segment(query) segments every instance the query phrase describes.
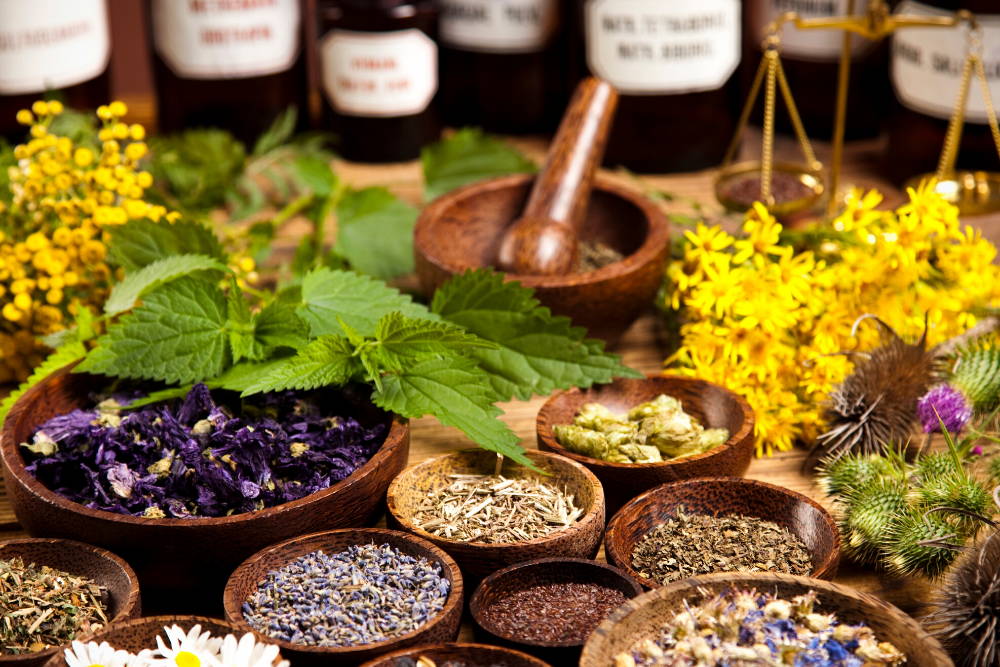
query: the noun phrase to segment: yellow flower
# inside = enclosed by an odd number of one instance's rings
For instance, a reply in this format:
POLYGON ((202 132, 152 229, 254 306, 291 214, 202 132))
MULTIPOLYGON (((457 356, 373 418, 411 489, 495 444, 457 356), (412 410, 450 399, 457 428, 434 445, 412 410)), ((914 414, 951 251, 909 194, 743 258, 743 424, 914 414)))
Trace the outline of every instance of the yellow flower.
POLYGON ((34 117, 30 110, 22 109, 17 112, 16 116, 16 120, 19 124, 26 125, 30 125, 34 123, 34 117))
POLYGON ((48 101, 48 111, 50 115, 58 115, 64 111, 64 107, 61 101, 56 100, 48 101))
POLYGON ((112 101, 109 106, 110 115, 119 118, 127 115, 128 111, 127 106, 123 102, 119 101, 112 101))
POLYGON ((76 149, 73 156, 74 162, 78 167, 88 167, 93 161, 93 153, 89 148, 81 147, 76 149))
MULTIPOLYGON (((8 302, 2 307, 2 314, 5 319, 14 322, 20 321, 24 314, 12 303, 8 302)), ((3 356, 7 358, 8 354, 3 356)))
POLYGON ((48 115, 49 111, 48 104, 44 101, 40 100, 34 102, 31 109, 34 114, 38 116, 44 116, 48 115))

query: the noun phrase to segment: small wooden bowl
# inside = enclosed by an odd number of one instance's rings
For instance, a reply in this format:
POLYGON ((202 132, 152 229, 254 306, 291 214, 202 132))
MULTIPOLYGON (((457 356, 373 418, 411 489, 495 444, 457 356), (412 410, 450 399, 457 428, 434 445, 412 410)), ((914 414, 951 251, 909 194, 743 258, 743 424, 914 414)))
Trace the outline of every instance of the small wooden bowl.
POLYGON ((456 661, 467 667, 496 667, 500 664, 504 667, 549 667, 549 664, 527 654, 512 649, 475 643, 448 643, 415 647, 393 652, 365 663, 360 667, 405 667, 413 664, 407 660, 414 661, 424 656, 441 666, 449 661, 456 661))
POLYGON ((576 663, 585 640, 542 641, 532 640, 501 631, 490 618, 489 609, 498 601, 515 592, 540 585, 567 583, 592 583, 622 592, 629 600, 643 593, 643 588, 621 571, 611 566, 585 559, 545 558, 508 567, 489 576, 477 587, 470 600, 469 607, 470 613, 484 639, 496 643, 510 645, 529 651, 555 664, 565 664, 576 663))
POLYGON ((664 483, 697 477, 718 476, 741 476, 748 468, 754 452, 754 417, 752 409, 743 398, 720 386, 706 381, 684 377, 652 375, 644 379, 617 379, 610 383, 583 390, 576 388, 553 394, 539 411, 536 424, 538 449, 554 452, 583 464, 599 478, 605 489, 609 516, 640 493, 664 483), (660 393, 679 398, 685 411, 694 416, 707 428, 728 428, 731 436, 724 444, 702 454, 673 461, 642 464, 613 463, 575 453, 562 446, 556 439, 553 430, 554 425, 571 424, 585 403, 598 402, 617 412, 626 412, 636 405, 655 399, 660 393))
MULTIPOLYGON (((597 478, 583 466, 566 458, 549 453, 528 450, 527 455, 538 467, 552 476, 543 478, 546 482, 564 485, 585 512, 573 525, 547 536, 526 542, 489 544, 449 540, 432 534, 417 527, 411 519, 420 499, 450 483, 448 476, 452 474, 492 474, 495 468, 496 454, 479 449, 469 449, 438 456, 406 469, 394 479, 387 493, 387 521, 390 527, 397 527, 413 533, 443 549, 458 562, 467 581, 478 581, 501 568, 537 558, 553 556, 591 558, 597 554, 601 540, 605 509, 603 490, 597 478)), ((533 472, 506 460, 502 472, 506 476, 538 476, 533 472)))
POLYGON ((582 652, 580 667, 606 667, 613 664, 615 656, 630 649, 636 641, 657 634, 663 623, 679 610, 686 599, 700 599, 704 590, 710 596, 728 589, 754 589, 787 598, 814 590, 818 595, 821 613, 835 613, 840 621, 850 623, 864 622, 873 629, 880 641, 889 641, 907 656, 906 667, 954 667, 953 663, 936 639, 932 638, 916 621, 891 604, 848 587, 817 579, 787 575, 751 573, 725 573, 701 576, 679 581, 648 592, 626 603, 605 620, 590 637, 582 652))
MULTIPOLYGON (((555 313, 570 317, 575 325, 586 327, 590 335, 614 344, 640 314, 652 304, 660 287, 669 254, 669 226, 663 213, 647 197, 605 177, 597 176, 580 239, 605 243, 625 255, 623 260, 591 272, 551 276, 509 274, 509 278, 535 289, 537 298, 555 313)), ((429 294, 450 278, 469 269, 495 266, 501 238, 507 226, 521 216, 535 176, 522 174, 487 180, 461 188, 440 197, 424 208, 417 222, 414 234, 416 268, 423 290, 429 294)))
MULTIPOLYGON (((210 632, 213 637, 223 637, 232 633, 238 640, 245 632, 234 625, 219 619, 195 616, 181 616, 165 615, 139 618, 116 624, 85 639, 86 641, 107 642, 114 648, 136 653, 144 649, 157 649, 156 637, 161 635, 166 642, 165 627, 176 625, 188 632, 194 625, 200 625, 202 632, 210 632)), ((68 667, 63 652, 59 652, 46 663, 46 667, 68 667)), ((280 654, 274 659, 274 665, 283 659, 280 654)))
POLYGON ((636 579, 646 588, 653 588, 661 585, 640 575, 632 566, 632 554, 636 545, 649 531, 673 517, 681 505, 687 513, 715 515, 741 514, 771 521, 789 530, 801 539, 812 557, 813 569, 809 576, 831 580, 836 574, 840 556, 840 538, 836 523, 828 511, 808 497, 788 489, 760 481, 737 478, 718 477, 683 481, 657 487, 634 499, 620 510, 608 523, 605 540, 605 550, 608 560, 636 579))
POLYGON ((72 374, 71 365, 53 374, 25 393, 13 406, 0 433, 0 450, 6 487, 19 523, 33 536, 64 537, 93 543, 122 555, 138 572, 148 609, 176 611, 219 611, 223 583, 236 565, 261 548, 293 536, 325 529, 363 525, 379 515, 384 494, 392 478, 406 466, 410 437, 408 422, 383 412, 360 397, 336 396, 365 427, 384 422, 389 426, 386 439, 375 455, 349 478, 303 498, 263 510, 226 517, 185 519, 139 517, 86 508, 47 488, 26 470, 20 447, 48 419, 89 405, 89 395, 102 380, 86 374, 72 374))
MULTIPOLYGON (((121 622, 140 615, 140 590, 137 576, 130 566, 123 560, 109 551, 80 542, 70 540, 41 538, 20 538, 0 542, 0 561, 21 558, 26 565, 34 564, 47 566, 74 575, 86 577, 107 588, 109 596, 107 617, 110 624, 121 622)), ((69 645, 65 645, 33 653, 18 655, 0 655, 0 667, 35 667, 45 663, 69 645)))
POLYGON ((463 581, 458 565, 444 552, 423 539, 398 531, 374 528, 334 530, 306 535, 271 546, 252 556, 237 568, 227 582, 224 593, 225 618, 244 632, 250 631, 281 647, 283 653, 296 665, 355 665, 385 653, 415 645, 445 641, 454 641, 458 635, 464 601, 463 581), (371 544, 387 544, 407 554, 440 563, 444 575, 451 584, 451 591, 443 609, 416 631, 398 638, 379 643, 347 647, 323 647, 302 645, 268 637, 252 629, 244 617, 242 606, 268 573, 301 556, 320 549, 329 554, 345 550, 351 545, 371 544))

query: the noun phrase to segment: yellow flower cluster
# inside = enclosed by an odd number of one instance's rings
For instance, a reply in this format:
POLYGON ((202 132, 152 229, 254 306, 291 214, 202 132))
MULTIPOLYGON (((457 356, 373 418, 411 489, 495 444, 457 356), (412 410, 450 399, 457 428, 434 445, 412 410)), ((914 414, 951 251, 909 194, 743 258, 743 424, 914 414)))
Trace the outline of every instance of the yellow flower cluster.
POLYGON ((790 449, 797 440, 811 442, 822 430, 822 404, 834 386, 850 372, 851 364, 841 351, 874 348, 879 342, 877 327, 860 327, 855 338, 851 336, 853 322, 866 313, 877 314, 905 338, 916 340, 923 333, 926 316, 930 346, 967 330, 976 320, 973 309, 1000 305, 1000 267, 992 263, 998 250, 971 227, 960 225, 957 210, 926 185, 908 191, 910 201, 895 211, 877 210, 882 198, 878 192, 853 193, 844 212, 831 223, 835 231, 819 250, 824 260, 812 250, 798 251, 779 242, 782 226, 759 204, 747 214, 740 237, 701 224, 687 233, 683 261, 674 263, 667 272, 672 284, 668 305, 681 312, 681 347, 667 362, 675 371, 722 384, 746 398, 756 412, 757 455, 790 449))

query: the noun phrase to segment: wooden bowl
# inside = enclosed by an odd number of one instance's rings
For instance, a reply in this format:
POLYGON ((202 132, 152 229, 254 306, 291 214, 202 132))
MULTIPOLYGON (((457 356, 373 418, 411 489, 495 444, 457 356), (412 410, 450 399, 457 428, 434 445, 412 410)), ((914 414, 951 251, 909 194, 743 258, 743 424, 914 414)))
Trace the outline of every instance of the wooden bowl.
MULTIPOLYGON (((660 287, 669 254, 668 224, 664 215, 650 199, 607 178, 597 176, 580 239, 603 242, 626 256, 623 260, 591 272, 552 276, 508 275, 511 279, 535 289, 537 298, 555 313, 570 317, 574 324, 586 327, 590 335, 614 344, 640 314, 652 304, 660 287)), ((534 179, 533 175, 512 175, 472 184, 439 197, 424 209, 417 222, 414 234, 416 268, 423 290, 429 294, 451 277, 468 269, 494 266, 501 239, 506 227, 519 217, 526 203, 534 179)))
POLYGON ((334 530, 298 537, 267 548, 249 558, 235 570, 226 585, 224 595, 225 618, 244 632, 250 631, 281 647, 283 654, 296 665, 355 665, 385 653, 415 645, 455 640, 458 635, 464 601, 463 581, 458 565, 444 552, 423 539, 398 531, 374 528, 334 530), (299 557, 320 549, 329 554, 345 550, 351 545, 371 544, 388 544, 413 557, 422 557, 442 565, 443 575, 451 582, 451 591, 443 609, 423 626, 411 633, 385 642, 349 647, 323 647, 302 645, 271 638, 252 629, 244 617, 242 606, 268 573, 299 557))
POLYGON ((24 394, 13 406, 0 433, 0 451, 7 491, 20 524, 33 536, 65 537, 93 543, 118 553, 132 565, 139 575, 148 609, 182 611, 204 610, 218 613, 224 581, 236 565, 261 548, 296 535, 332 528, 364 525, 379 515, 384 494, 392 478, 406 465, 410 436, 408 422, 379 410, 361 398, 343 397, 343 402, 363 425, 390 424, 384 443, 374 456, 350 477, 326 489, 291 502, 263 510, 226 517, 186 519, 137 517, 87 508, 52 491, 27 472, 19 447, 49 418, 89 405, 89 395, 102 380, 86 374, 72 374, 69 366, 53 374, 24 394))
MULTIPOLYGON (((585 512, 573 525, 547 536, 526 542, 492 544, 460 542, 439 537, 417 527, 411 519, 421 498, 449 484, 448 475, 476 473, 489 474, 495 470, 496 454, 480 449, 469 449, 438 456, 406 469, 394 479, 387 493, 387 524, 413 533, 443 549, 458 562, 467 581, 478 581, 501 568, 526 561, 550 556, 593 558, 598 551, 602 536, 605 508, 603 492, 600 482, 592 473, 578 463, 551 453, 528 451, 527 455, 538 467, 552 475, 543 479, 566 487, 585 512)), ((536 474, 507 460, 501 473, 507 476, 538 476, 536 474)))
POLYGON ((657 487, 634 499, 620 510, 608 523, 605 541, 605 552, 609 560, 649 589, 660 585, 642 576, 632 566, 632 554, 636 545, 649 531, 673 517, 681 505, 687 513, 715 515, 741 514, 771 521, 787 529, 801 539, 811 555, 813 568, 809 576, 831 580, 836 574, 840 556, 840 538, 836 523, 828 511, 808 497, 788 489, 759 481, 740 478, 719 477, 682 481, 657 487))
POLYGON ((514 593, 534 586, 564 583, 591 583, 622 592, 626 598, 633 598, 643 593, 643 588, 621 571, 611 566, 586 559, 544 558, 507 567, 489 576, 477 587, 470 600, 469 609, 478 631, 487 641, 509 645, 528 651, 555 664, 567 664, 576 663, 585 640, 537 641, 503 631, 490 619, 489 610, 497 602, 514 593))
MULTIPOLYGON (((32 563, 40 566, 44 565, 74 575, 86 577, 107 588, 109 596, 107 613, 109 624, 125 621, 140 614, 140 590, 136 574, 126 562, 109 551, 83 543, 70 540, 42 538, 19 538, 0 542, 0 561, 21 558, 27 566, 32 563)), ((60 654, 67 645, 22 655, 0 655, 0 666, 21 667, 35 667, 43 664, 55 655, 60 654)))
POLYGON ((539 411, 536 424, 537 441, 539 449, 563 455, 584 465, 599 478, 605 488, 609 517, 631 499, 643 492, 664 483, 696 477, 719 476, 741 476, 748 468, 754 452, 754 417, 752 409, 743 398, 720 386, 706 381, 678 376, 653 375, 644 379, 617 379, 610 383, 583 390, 576 388, 554 394, 539 411), (598 402, 616 412, 624 412, 641 403, 654 399, 662 393, 679 399, 685 411, 694 416, 707 428, 728 428, 731 436, 724 444, 702 454, 673 461, 642 464, 613 463, 575 453, 565 448, 556 439, 553 432, 554 425, 571 424, 585 403, 598 402))
POLYGON ((918 622, 891 604, 848 587, 817 579, 787 575, 752 573, 727 573, 701 576, 679 581, 648 592, 626 603, 605 620, 590 637, 582 652, 580 667, 606 667, 613 664, 616 655, 631 648, 635 641, 654 634, 671 615, 680 608, 685 599, 700 599, 702 589, 711 595, 733 588, 750 589, 777 594, 786 598, 813 590, 822 604, 820 613, 834 612, 842 622, 854 623, 863 622, 872 628, 881 641, 889 641, 907 655, 906 667, 955 667, 939 643, 925 632, 918 622))
POLYGON ((441 644, 421 646, 395 651, 365 663, 360 667, 412 667, 413 662, 422 657, 426 657, 440 666, 449 661, 456 661, 467 667, 496 667, 500 664, 504 667, 549 667, 549 664, 527 654, 512 649, 475 643, 446 643, 441 644))
MULTIPOLYGON (((165 615, 139 618, 110 626, 104 630, 84 639, 99 642, 107 642, 114 648, 136 653, 144 649, 156 649, 156 636, 161 636, 166 640, 163 627, 177 625, 188 632, 194 625, 201 625, 202 632, 210 632, 215 637, 223 637, 231 633, 239 639, 245 632, 234 625, 219 619, 195 616, 183 616, 165 615)), ((46 667, 68 667, 63 652, 59 652, 46 663, 46 667)), ((275 665, 284 658, 279 654, 274 663, 275 665)))

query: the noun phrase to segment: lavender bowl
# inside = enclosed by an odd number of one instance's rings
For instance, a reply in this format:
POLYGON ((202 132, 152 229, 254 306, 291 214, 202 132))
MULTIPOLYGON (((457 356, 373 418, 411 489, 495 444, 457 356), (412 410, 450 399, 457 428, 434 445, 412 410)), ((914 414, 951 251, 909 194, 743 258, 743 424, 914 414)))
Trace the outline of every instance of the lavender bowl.
POLYGON ((143 591, 144 607, 156 613, 219 613, 226 576, 244 559, 268 545, 297 535, 333 528, 362 526, 375 521, 382 512, 382 502, 389 483, 407 464, 410 435, 408 423, 360 399, 340 396, 363 426, 388 425, 385 441, 372 458, 345 480, 300 499, 257 511, 219 518, 146 518, 87 508, 48 489, 27 471, 19 447, 48 419, 88 405, 88 395, 99 379, 86 374, 72 374, 70 365, 54 373, 24 394, 13 406, 0 432, 0 449, 5 483, 16 515, 23 528, 32 536, 69 538, 100 546, 120 555, 136 569, 143 591))

